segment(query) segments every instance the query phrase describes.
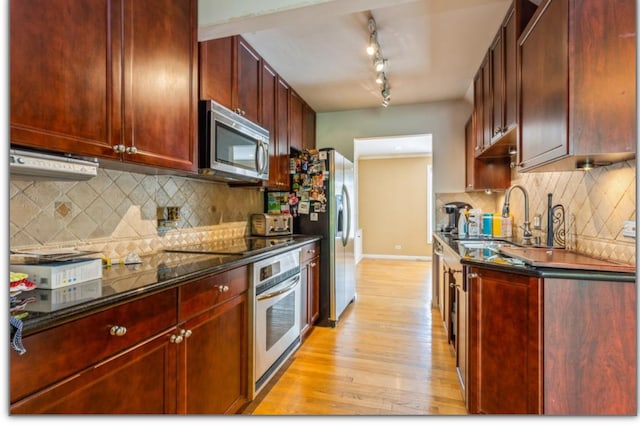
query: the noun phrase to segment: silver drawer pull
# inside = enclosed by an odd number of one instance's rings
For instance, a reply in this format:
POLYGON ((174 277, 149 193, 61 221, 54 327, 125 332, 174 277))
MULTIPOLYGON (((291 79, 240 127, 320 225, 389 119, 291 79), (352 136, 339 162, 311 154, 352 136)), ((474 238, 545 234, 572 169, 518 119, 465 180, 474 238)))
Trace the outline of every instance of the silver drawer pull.
POLYGON ((110 335, 115 336, 123 336, 126 334, 127 330, 127 328, 123 326, 119 326, 115 325, 111 327, 110 331, 110 335))
POLYGON ((474 279, 478 277, 478 274, 476 273, 469 273, 468 276, 469 279, 474 279))
POLYGON ((180 336, 185 337, 183 338, 188 338, 192 335, 192 331, 190 330, 181 329, 180 332, 180 336))
POLYGON ((227 285, 218 285, 216 286, 219 291, 219 292, 223 293, 229 291, 229 286, 227 285))
POLYGON ((173 343, 178 344, 182 342, 184 338, 182 335, 178 335, 172 334, 170 338, 170 342, 173 343))

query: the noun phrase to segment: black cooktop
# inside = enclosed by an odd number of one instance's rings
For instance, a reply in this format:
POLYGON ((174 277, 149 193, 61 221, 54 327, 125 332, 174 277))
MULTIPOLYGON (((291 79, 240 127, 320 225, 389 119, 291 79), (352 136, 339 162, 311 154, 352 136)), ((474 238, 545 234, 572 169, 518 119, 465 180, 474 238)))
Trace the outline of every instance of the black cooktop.
POLYGON ((220 240, 202 243, 164 249, 165 252, 175 252, 200 253, 230 255, 252 255, 272 249, 288 245, 295 240, 290 236, 264 237, 250 236, 240 238, 220 240))

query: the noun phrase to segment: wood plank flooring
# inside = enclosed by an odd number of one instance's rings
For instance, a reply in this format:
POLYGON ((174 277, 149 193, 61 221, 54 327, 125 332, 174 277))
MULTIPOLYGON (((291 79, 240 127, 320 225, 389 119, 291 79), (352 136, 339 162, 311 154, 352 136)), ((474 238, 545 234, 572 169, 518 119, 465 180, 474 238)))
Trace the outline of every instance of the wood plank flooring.
POLYGON ((349 307, 336 328, 316 327, 304 343, 270 383, 245 410, 244 414, 265 415, 420 415, 467 414, 455 368, 454 356, 446 341, 439 311, 431 308, 431 262, 365 259, 358 264, 356 271, 356 302, 349 307))

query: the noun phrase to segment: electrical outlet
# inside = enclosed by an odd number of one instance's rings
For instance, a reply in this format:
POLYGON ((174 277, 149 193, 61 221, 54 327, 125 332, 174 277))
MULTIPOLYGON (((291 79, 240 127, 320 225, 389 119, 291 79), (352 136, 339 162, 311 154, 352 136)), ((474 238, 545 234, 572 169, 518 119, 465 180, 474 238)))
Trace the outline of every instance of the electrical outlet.
POLYGON ((636 236, 636 225, 635 221, 624 221, 622 234, 626 237, 630 237, 635 238, 636 236))

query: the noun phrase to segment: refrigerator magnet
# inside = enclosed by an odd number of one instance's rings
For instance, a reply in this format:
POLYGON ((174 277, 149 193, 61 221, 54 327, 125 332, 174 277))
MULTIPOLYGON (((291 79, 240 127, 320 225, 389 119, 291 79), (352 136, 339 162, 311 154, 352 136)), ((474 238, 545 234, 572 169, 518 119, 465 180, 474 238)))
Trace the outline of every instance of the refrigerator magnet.
POLYGON ((310 210, 310 202, 308 201, 300 201, 298 205, 298 213, 301 214, 309 214, 310 210))

